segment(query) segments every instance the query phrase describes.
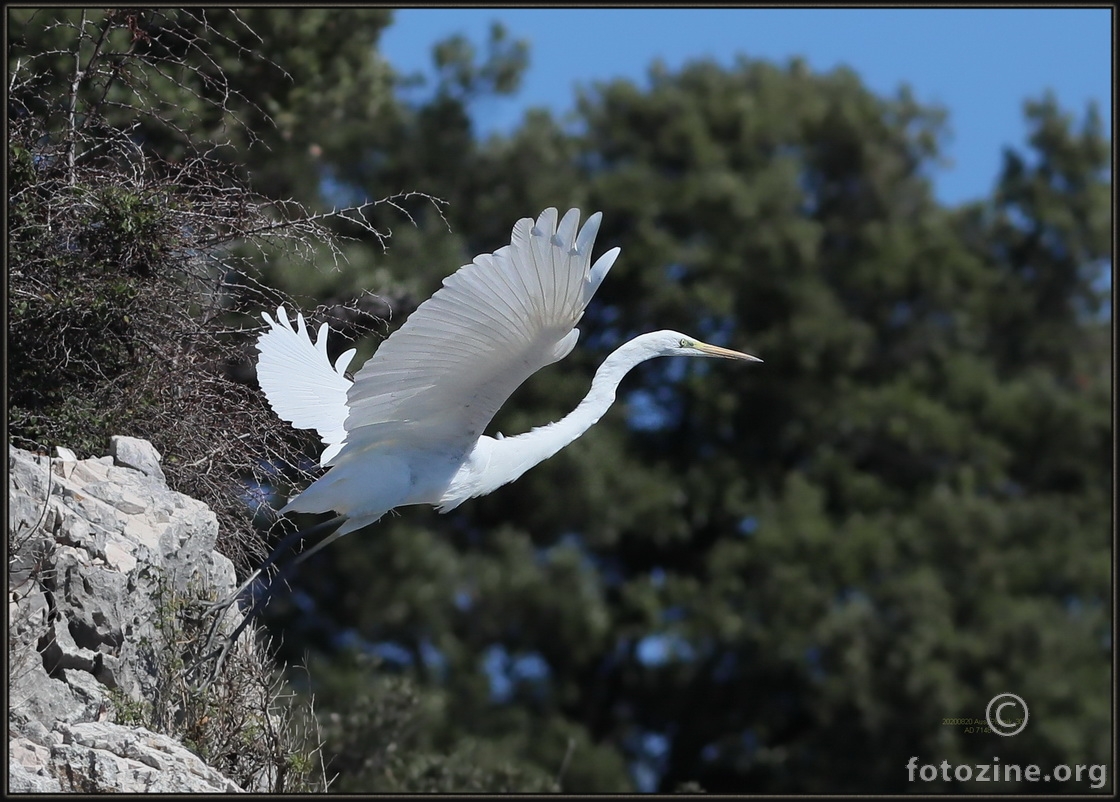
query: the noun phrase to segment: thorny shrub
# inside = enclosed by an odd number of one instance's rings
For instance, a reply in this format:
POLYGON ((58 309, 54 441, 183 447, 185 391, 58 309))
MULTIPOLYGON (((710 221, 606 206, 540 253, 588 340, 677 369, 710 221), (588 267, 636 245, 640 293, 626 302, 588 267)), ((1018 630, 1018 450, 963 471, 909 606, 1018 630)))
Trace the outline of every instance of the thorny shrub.
MULTIPOLYGON (((8 150, 8 372, 10 441, 23 447, 67 446, 81 457, 104 454, 112 434, 148 438, 161 453, 169 487, 205 502, 218 515, 219 549, 245 570, 266 551, 255 523, 275 523, 263 493, 309 481, 311 433, 297 433, 273 414, 252 379, 252 335, 261 328, 260 312, 292 300, 256 281, 254 263, 286 249, 308 258, 322 251, 341 259, 339 221, 381 240, 366 213, 383 202, 405 213, 397 197, 323 214, 310 214, 297 203, 252 194, 223 145, 207 135, 241 125, 244 142, 268 115, 235 92, 206 50, 208 43, 234 49, 240 61, 286 73, 208 25, 204 11, 118 9, 95 14, 69 9, 40 10, 9 17, 8 150), (188 125, 162 119, 176 97, 192 99, 188 125), (176 145, 172 148, 149 147, 162 130, 176 145), (45 36, 23 36, 36 24, 45 36), (249 110, 252 125, 239 120, 249 110)), ((179 697, 174 720, 120 698, 118 715, 184 738, 198 753, 237 780, 265 777, 271 789, 308 788, 318 753, 293 746, 292 729, 315 727, 311 711, 289 699, 264 656, 238 647, 217 683, 200 688, 173 662, 163 664, 164 691, 179 697)), ((343 318, 352 332, 376 323, 368 311, 355 307, 307 311, 309 321, 343 318)))
POLYGON ((191 588, 187 595, 178 594, 164 582, 158 582, 157 642, 141 644, 157 675, 157 696, 150 705, 137 705, 125 699, 115 703, 115 717, 123 724, 130 716, 146 727, 175 736, 207 763, 247 790, 263 790, 275 793, 326 790, 330 784, 322 752, 322 740, 312 705, 295 704, 295 695, 285 687, 283 674, 268 658, 269 648, 258 648, 253 635, 238 642, 231 651, 224 671, 213 682, 199 686, 192 682, 186 661, 195 656, 190 648, 183 652, 183 644, 199 645, 204 640, 208 627, 191 611, 206 594, 203 589, 191 588))
MULTIPOLYGON (((270 200, 251 193, 218 142, 198 140, 197 132, 241 130, 245 141, 268 115, 232 89, 206 46, 233 48, 241 60, 260 62, 260 57, 208 25, 204 11, 123 9, 92 16, 78 11, 36 12, 21 24, 46 26, 51 46, 36 53, 23 48, 17 24, 9 38, 8 368, 10 436, 22 445, 65 445, 83 456, 103 454, 114 433, 149 439, 161 453, 170 487, 208 503, 220 519, 219 549, 243 569, 265 553, 252 522, 270 524, 266 493, 310 481, 309 433, 297 433, 273 414, 252 379, 252 333, 261 326, 260 312, 291 300, 255 281, 255 261, 286 248, 309 258, 324 246, 336 260, 342 256, 338 235, 325 223, 343 220, 382 240, 365 215, 382 202, 403 211, 395 197, 325 214, 311 215, 296 202, 270 200), (177 96, 192 98, 191 131, 160 114, 177 96), (162 130, 176 143, 171 160, 160 158, 146 144, 162 130)), ((376 322, 365 310, 332 308, 309 311, 308 318, 346 319, 349 329, 360 331, 376 322)), ((287 74, 269 62, 259 66, 287 74)))

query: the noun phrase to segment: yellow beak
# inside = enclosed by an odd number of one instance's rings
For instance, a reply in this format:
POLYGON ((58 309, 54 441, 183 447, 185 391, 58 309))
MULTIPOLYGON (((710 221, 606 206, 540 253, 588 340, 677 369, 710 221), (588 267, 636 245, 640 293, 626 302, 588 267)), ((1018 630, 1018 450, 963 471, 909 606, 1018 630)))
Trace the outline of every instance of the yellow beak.
POLYGON ((700 342, 695 342, 695 348, 704 353, 716 357, 760 362, 764 361, 759 358, 759 357, 744 353, 700 342))

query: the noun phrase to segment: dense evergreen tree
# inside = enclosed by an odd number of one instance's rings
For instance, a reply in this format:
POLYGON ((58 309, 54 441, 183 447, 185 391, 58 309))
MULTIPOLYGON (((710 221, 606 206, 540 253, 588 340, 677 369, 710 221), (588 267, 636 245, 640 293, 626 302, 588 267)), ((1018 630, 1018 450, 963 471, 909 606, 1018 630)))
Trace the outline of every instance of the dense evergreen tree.
POLYGON ((479 140, 470 119, 476 101, 516 87, 527 52, 498 28, 481 60, 462 39, 438 48, 439 85, 382 100, 374 121, 360 82, 338 82, 326 96, 304 89, 373 42, 384 18, 339 27, 321 47, 282 24, 305 11, 253 12, 271 59, 298 78, 276 99, 248 75, 243 90, 291 132, 292 184, 267 160, 245 159, 263 191, 294 194, 300 201, 360 200, 412 189, 447 200, 446 206, 409 202, 417 227, 394 224, 388 251, 372 240, 355 245, 349 266, 328 275, 290 262, 274 277, 320 301, 366 290, 397 299, 388 332, 455 267, 506 242, 513 221, 550 205, 605 212, 598 245, 624 251, 581 325, 583 341, 568 358, 531 379, 499 414, 494 429, 514 434, 567 413, 586 391, 595 367, 612 348, 639 332, 671 327, 763 356, 765 364, 747 367, 667 359, 645 364, 622 384, 619 405, 583 438, 515 483, 444 516, 407 508, 313 557, 270 611, 288 658, 310 657, 310 676, 345 790, 536 790, 605 791, 697 785, 711 792, 882 793, 992 789, 977 782, 907 783, 906 762, 1106 764, 1111 727, 1110 678, 1111 311, 1105 278, 1111 275, 1111 146, 1093 109, 1079 122, 1048 97, 1025 106, 1032 132, 1028 151, 1009 150, 993 197, 955 209, 937 203, 929 184, 942 156, 945 112, 918 104, 907 90, 877 97, 849 70, 813 74, 804 64, 694 62, 675 72, 654 64, 644 85, 612 80, 583 92, 571 122, 534 111, 511 136, 479 140), (1010 690, 1030 704, 1030 726, 1014 739, 944 725, 945 719, 982 718, 988 699, 1010 690))
POLYGON ((873 96, 850 71, 815 76, 797 61, 785 69, 743 60, 731 69, 698 62, 677 73, 654 67, 647 90, 624 81, 600 85, 581 99, 575 133, 536 113, 512 137, 449 151, 414 131, 407 156, 429 192, 448 198, 451 229, 470 233, 457 261, 425 268, 430 290, 452 265, 503 243, 511 220, 547 204, 605 210, 602 245, 622 244, 622 257, 584 320, 585 342, 565 361, 527 383, 495 423, 512 433, 563 415, 582 396, 595 366, 609 350, 638 332, 669 326, 761 353, 766 365, 735 372, 707 364, 650 363, 623 384, 623 404, 583 439, 515 483, 444 518, 414 509, 345 541, 298 581, 319 598, 322 617, 389 654, 443 698, 435 743, 446 749, 466 736, 502 741, 543 768, 556 770, 574 737, 563 788, 608 791, 636 780, 668 791, 689 780, 711 791, 904 791, 909 757, 983 763, 997 745, 1003 758, 1042 763, 1104 761, 1108 729, 1108 494, 1110 484, 1107 321, 1099 316, 1110 235, 1108 145, 1092 112, 1078 133, 1052 100, 1028 106, 1032 153, 1011 153, 993 200, 956 210, 939 207, 928 185, 940 155, 944 114, 917 104, 905 89, 892 99, 873 96), (1021 688, 1038 726, 1011 743, 941 725, 946 718, 982 715, 988 699, 1007 688, 1021 688))

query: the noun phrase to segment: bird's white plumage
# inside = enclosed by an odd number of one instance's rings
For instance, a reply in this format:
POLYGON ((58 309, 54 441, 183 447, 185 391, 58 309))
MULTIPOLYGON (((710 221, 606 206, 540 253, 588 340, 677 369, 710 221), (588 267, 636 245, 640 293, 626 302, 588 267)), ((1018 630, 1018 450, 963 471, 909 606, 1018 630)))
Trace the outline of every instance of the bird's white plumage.
MULTIPOLYGON (((582 402, 564 418, 513 437, 490 438, 482 432, 512 392, 535 371, 568 355, 579 337, 575 326, 620 251, 611 248, 592 265, 591 254, 601 217, 597 212, 579 229, 579 210, 571 209, 558 223, 556 210, 549 208, 535 222, 528 217, 515 224, 510 244, 459 269, 390 336, 350 382, 344 372, 355 352, 348 351, 332 364, 328 357, 326 323, 313 343, 301 314, 294 329, 282 305, 275 320, 265 313, 268 328, 258 339, 258 379, 276 415, 300 428, 317 429, 326 447, 319 462, 330 469, 284 507, 280 513, 334 511, 340 523, 327 537, 295 558, 285 572, 340 537, 374 522, 393 507, 430 503, 445 512, 472 498, 492 492, 572 443, 610 409, 622 378, 637 365, 654 357, 679 355, 761 361, 757 357, 700 342, 677 331, 663 330, 639 335, 615 349, 600 365, 582 402)), ((289 537, 229 600, 216 606, 223 610, 274 561, 298 531, 289 537)))
POLYGON ((260 384, 276 413, 297 427, 317 429, 327 447, 319 461, 330 469, 284 507, 282 513, 336 511, 344 520, 338 529, 314 548, 375 521, 388 510, 407 504, 433 504, 444 512, 512 481, 580 436, 611 407, 619 382, 635 365, 658 356, 683 355, 758 360, 752 356, 699 342, 669 329, 641 335, 619 347, 603 361, 584 400, 565 418, 514 437, 494 439, 482 433, 504 402, 531 374, 569 354, 578 339, 577 323, 620 251, 611 248, 592 264, 591 255, 602 215, 595 213, 579 228, 579 210, 570 210, 561 220, 551 207, 537 218, 517 221, 509 245, 460 268, 392 334, 349 382, 343 373, 354 352, 349 350, 333 366, 327 357, 325 324, 316 342, 310 341, 302 315, 293 329, 282 306, 258 340, 260 384))
POLYGON ((326 448, 320 460, 325 464, 341 449, 345 434, 344 423, 348 413, 346 395, 352 383, 344 374, 356 351, 352 349, 342 353, 332 366, 327 354, 328 325, 324 323, 320 328, 316 342, 311 342, 303 315, 297 314, 297 328, 293 328, 284 307, 279 306, 275 320, 265 311, 262 316, 271 328, 258 339, 259 358, 257 366, 258 380, 269 404, 277 415, 297 428, 317 430, 326 448))
POLYGON ((578 336, 575 326, 620 250, 612 248, 591 265, 591 253, 602 215, 595 213, 577 233, 579 210, 570 210, 557 225, 557 210, 549 208, 535 222, 527 217, 515 224, 510 245, 477 257, 445 280, 442 288, 417 308, 400 329, 387 339, 358 372, 346 398, 351 411, 345 422, 346 442, 334 463, 391 442, 395 448, 433 448, 460 457, 468 451, 510 394, 537 370, 560 359, 572 350, 578 336))

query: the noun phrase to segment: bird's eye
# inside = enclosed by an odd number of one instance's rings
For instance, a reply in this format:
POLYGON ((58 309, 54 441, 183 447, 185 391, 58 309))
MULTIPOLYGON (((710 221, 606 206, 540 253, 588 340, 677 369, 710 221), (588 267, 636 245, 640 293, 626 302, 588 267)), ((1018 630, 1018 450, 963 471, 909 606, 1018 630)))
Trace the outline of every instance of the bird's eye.
POLYGON ((684 348, 688 348, 692 347, 693 343, 686 339, 681 339, 679 342, 679 347, 683 349, 684 348))

